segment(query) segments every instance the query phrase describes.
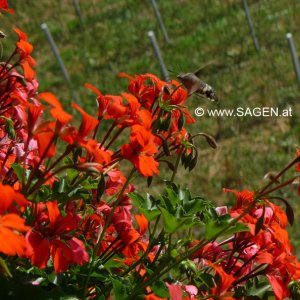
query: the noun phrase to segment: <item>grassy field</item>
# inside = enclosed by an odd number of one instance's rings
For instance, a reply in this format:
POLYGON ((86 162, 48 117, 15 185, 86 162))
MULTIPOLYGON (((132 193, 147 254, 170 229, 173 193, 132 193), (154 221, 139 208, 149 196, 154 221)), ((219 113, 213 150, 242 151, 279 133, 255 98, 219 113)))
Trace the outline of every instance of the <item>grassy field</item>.
MULTIPOLYGON (((194 132, 206 132, 216 137, 219 146, 217 150, 211 150, 203 141, 199 140, 200 159, 197 167, 191 175, 182 170, 177 179, 197 194, 204 195, 223 205, 230 197, 221 192, 223 187, 235 189, 256 188, 263 183, 263 177, 267 172, 280 170, 294 155, 300 140, 298 118, 300 111, 298 87, 285 34, 291 31, 300 54, 299 18, 300 2, 296 0, 248 0, 256 34, 261 48, 260 54, 256 52, 251 39, 241 1, 237 0, 157 0, 170 37, 173 42, 169 45, 165 44, 149 0, 99 0, 79 1, 84 22, 82 27, 76 14, 71 0, 13 0, 12 5, 17 11, 16 15, 8 18, 1 18, 1 28, 9 35, 4 43, 4 56, 9 54, 9 40, 16 40, 14 35, 9 29, 14 23, 28 33, 29 39, 35 46, 34 56, 37 61, 37 71, 41 91, 52 91, 61 99, 66 109, 73 100, 68 86, 65 82, 55 59, 40 27, 41 23, 46 22, 53 35, 72 80, 73 87, 79 95, 83 108, 92 113, 95 109, 95 96, 83 87, 84 83, 88 82, 96 86, 104 93, 118 93, 126 89, 126 80, 117 79, 117 73, 126 72, 130 74, 151 72, 160 76, 160 71, 147 36, 147 31, 155 30, 167 68, 176 72, 186 72, 194 70, 210 61, 215 63, 203 71, 203 79, 215 88, 221 100, 217 104, 196 97, 190 99, 188 105, 191 112, 198 106, 206 108, 269 107, 292 108, 292 117, 245 117, 241 118, 219 117, 199 117, 194 132)), ((299 218, 297 186, 286 189, 283 193, 292 203, 299 218)), ((294 228, 293 242, 300 250, 299 222, 297 222, 294 228)), ((159 187, 160 182, 156 181, 155 187, 159 187)), ((177 74, 170 74, 175 78, 177 74)), ((143 190, 145 185, 141 183, 143 190)))

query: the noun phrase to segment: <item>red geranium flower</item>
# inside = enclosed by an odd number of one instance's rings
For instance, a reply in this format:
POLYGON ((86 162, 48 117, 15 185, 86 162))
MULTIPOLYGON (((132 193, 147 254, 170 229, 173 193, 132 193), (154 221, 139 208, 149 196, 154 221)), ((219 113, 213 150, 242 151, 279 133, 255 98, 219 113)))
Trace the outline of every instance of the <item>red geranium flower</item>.
POLYGON ((2 10, 13 14, 14 12, 15 11, 10 8, 9 7, 8 2, 7 4, 7 0, 0 0, 0 10, 2 10))
POLYGON ((47 102, 54 107, 50 110, 50 114, 51 114, 53 118, 57 119, 60 123, 65 124, 69 123, 72 120, 73 116, 69 114, 64 111, 60 102, 52 93, 45 92, 39 94, 39 98, 47 102))
POLYGON ((33 49, 33 47, 27 40, 27 35, 18 28, 14 28, 14 31, 18 34, 19 38, 19 40, 16 44, 18 52, 20 53, 20 59, 19 64, 23 67, 25 79, 30 81, 34 78, 35 74, 35 71, 31 67, 35 65, 35 61, 30 55, 33 49))
POLYGON ((77 218, 68 213, 64 218, 60 212, 56 201, 46 203, 46 211, 40 211, 33 228, 27 233, 26 238, 33 250, 33 253, 31 257, 31 263, 40 268, 45 268, 51 254, 54 266, 54 269, 57 273, 66 271, 69 267, 70 264, 77 264, 82 265, 89 261, 89 256, 85 250, 83 242, 77 238, 71 235, 71 231, 78 227, 77 218))
POLYGON ((24 237, 24 236, 19 233, 29 231, 30 227, 25 225, 25 220, 16 214, 10 213, 12 214, 7 214, 0 217, 0 252, 5 253, 3 254, 10 255, 27 256, 29 253, 28 246, 24 237))
POLYGON ((121 150, 122 156, 132 162, 139 172, 144 176, 152 176, 159 173, 158 168, 158 162, 154 159, 154 155, 158 150, 154 142, 154 137, 151 132, 147 131, 143 126, 137 125, 133 125, 130 139, 130 143, 123 146, 121 150))
POLYGON ((25 226, 25 220, 16 214, 26 206, 30 203, 25 199, 23 195, 16 191, 9 185, 4 185, 0 182, 0 246, 0 252, 9 255, 27 256, 29 253, 29 249, 25 239, 21 232, 27 232, 30 228, 29 226, 25 226), (7 214, 3 215, 4 212, 10 212, 7 214))

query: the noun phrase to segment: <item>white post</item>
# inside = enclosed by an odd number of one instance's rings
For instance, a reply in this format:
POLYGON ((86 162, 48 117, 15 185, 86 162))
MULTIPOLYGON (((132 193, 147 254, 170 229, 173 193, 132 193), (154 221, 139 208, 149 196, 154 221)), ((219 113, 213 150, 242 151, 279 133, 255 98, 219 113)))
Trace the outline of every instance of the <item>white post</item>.
POLYGON ((75 9, 75 11, 77 15, 79 18, 82 29, 83 28, 84 24, 83 16, 82 16, 80 8, 78 1, 79 0, 72 0, 73 5, 75 9))
POLYGON ((49 43, 57 61, 59 65, 62 72, 63 76, 65 80, 68 84, 70 88, 72 95, 72 96, 77 103, 80 103, 80 100, 77 95, 75 91, 73 90, 71 80, 68 72, 64 64, 59 51, 53 38, 46 23, 42 23, 41 26, 41 28, 44 32, 49 43))
POLYGON ((252 39, 257 52, 261 51, 260 50, 260 47, 257 39, 254 32, 254 28, 251 17, 249 12, 248 3, 247 5, 247 0, 243 0, 243 5, 247 20, 247 21, 252 39))
POLYGON ((153 31, 149 31, 148 34, 148 36, 151 42, 154 52, 155 55, 157 59, 160 66, 163 78, 165 81, 169 81, 169 77, 168 72, 163 60, 155 35, 153 31))
POLYGON ((155 14, 159 24, 161 30, 165 41, 168 44, 170 44, 170 40, 166 29, 162 18, 156 2, 156 0, 151 0, 151 3, 155 14))
POLYGON ((291 33, 287 33, 286 36, 289 45, 290 51, 292 58, 293 63, 295 72, 296 74, 299 87, 300 87, 300 71, 299 62, 295 46, 292 35, 291 33))

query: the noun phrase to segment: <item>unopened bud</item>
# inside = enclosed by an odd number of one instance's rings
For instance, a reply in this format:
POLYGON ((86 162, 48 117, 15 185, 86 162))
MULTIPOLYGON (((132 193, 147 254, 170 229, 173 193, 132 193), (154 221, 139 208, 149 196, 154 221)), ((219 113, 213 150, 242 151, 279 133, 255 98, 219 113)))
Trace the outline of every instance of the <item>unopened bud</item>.
POLYGON ((76 169, 80 171, 83 171, 91 173, 101 174, 103 170, 102 171, 102 166, 100 164, 91 162, 86 162, 88 163, 83 163, 76 166, 76 169))
POLYGON ((190 138, 193 138, 197 136, 201 136, 205 137, 206 140, 209 145, 214 149, 218 148, 217 147, 217 144, 215 140, 212 136, 205 133, 200 133, 196 134, 190 138))
MULTIPOLYGON (((277 174, 275 171, 271 171, 267 173, 266 173, 263 178, 266 180, 272 181, 276 178, 277 174)), ((276 183, 280 183, 280 182, 278 179, 274 182, 276 183)))

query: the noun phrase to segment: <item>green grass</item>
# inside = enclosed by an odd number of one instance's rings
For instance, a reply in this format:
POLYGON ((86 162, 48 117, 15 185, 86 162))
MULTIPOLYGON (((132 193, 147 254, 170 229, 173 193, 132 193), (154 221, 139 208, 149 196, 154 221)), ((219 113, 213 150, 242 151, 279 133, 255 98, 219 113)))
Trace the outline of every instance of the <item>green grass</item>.
MULTIPOLYGON (((7 41, 3 41, 4 55, 8 55, 10 41, 16 38, 10 29, 13 23, 28 33, 29 39, 35 46, 34 56, 38 62, 36 67, 41 91, 53 91, 67 108, 72 100, 70 90, 65 82, 55 59, 40 27, 40 23, 47 22, 72 79, 73 87, 80 97, 83 107, 90 112, 95 111, 95 96, 83 87, 86 81, 98 87, 103 93, 115 94, 126 89, 126 80, 117 78, 117 73, 124 72, 131 74, 149 72, 160 75, 160 71, 147 36, 147 31, 155 30, 166 65, 171 70, 188 72, 212 60, 216 63, 203 71, 203 79, 215 88, 221 100, 217 104, 195 97, 187 101, 191 114, 197 106, 212 108, 224 108, 268 106, 293 107, 293 118, 218 118, 208 117, 198 118, 197 123, 192 130, 196 132, 206 132, 216 137, 220 147, 216 150, 210 150, 203 140, 199 140, 200 156, 197 168, 190 174, 181 169, 177 177, 182 184, 190 187, 193 193, 206 195, 222 205, 230 198, 221 191, 223 187, 238 189, 254 189, 263 183, 263 175, 269 171, 279 171, 295 154, 295 150, 299 142, 299 92, 285 35, 288 31, 294 34, 295 43, 300 54, 299 18, 300 2, 295 0, 264 0, 248 1, 257 37, 261 47, 261 53, 256 53, 249 32, 241 1, 237 0, 157 0, 169 34, 173 44, 165 45, 149 0, 101 0, 79 1, 84 19, 84 28, 82 28, 71 1, 47 0, 14 0, 13 4, 17 15, 1 18, 1 27, 8 35, 7 41)), ((299 216, 297 186, 285 189, 284 194, 289 199, 299 216)), ((293 236, 295 244, 299 243, 300 233, 295 232, 293 236)), ((159 189, 160 181, 156 181, 154 187, 159 189)), ((140 187, 145 190, 145 184, 141 182, 140 187)))

